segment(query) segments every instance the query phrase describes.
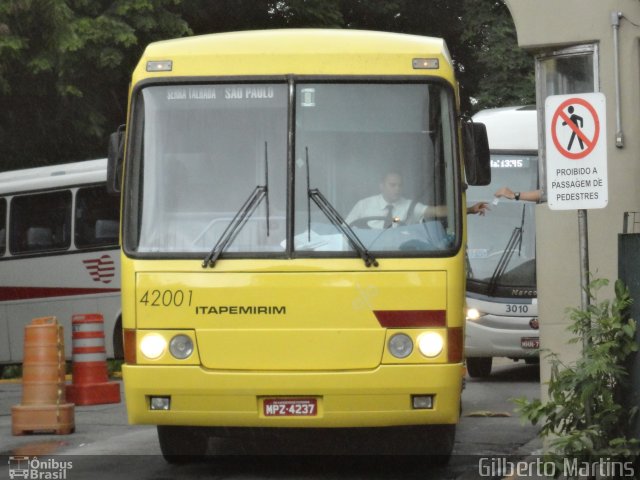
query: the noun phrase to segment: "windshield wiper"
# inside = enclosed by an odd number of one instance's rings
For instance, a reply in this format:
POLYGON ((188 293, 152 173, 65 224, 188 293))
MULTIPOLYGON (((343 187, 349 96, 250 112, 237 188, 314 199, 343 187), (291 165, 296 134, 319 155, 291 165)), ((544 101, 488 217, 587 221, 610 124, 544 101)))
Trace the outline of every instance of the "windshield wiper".
POLYGON ((269 203, 267 143, 265 141, 265 185, 261 185, 256 186, 250 195, 235 215, 203 262, 201 267, 205 268, 209 267, 213 268, 223 252, 232 242, 265 197, 266 199, 266 232, 268 237, 270 232, 269 221, 269 203))
MULTIPOLYGON (((374 266, 376 267, 380 264, 368 250, 357 235, 335 208, 317 188, 311 189, 309 182, 309 160, 308 147, 306 147, 307 188, 308 194, 308 200, 312 200, 320 209, 331 222, 342 234, 346 236, 349 241, 364 262, 366 267, 374 266)), ((309 222, 308 228, 310 236, 310 204, 308 204, 309 222)))
POLYGON ((493 273, 489 283, 489 293, 491 294, 495 293, 499 279, 503 276, 517 246, 519 256, 521 252, 524 222, 525 220, 526 204, 523 204, 523 209, 522 213, 521 224, 519 227, 515 227, 499 260, 493 273))

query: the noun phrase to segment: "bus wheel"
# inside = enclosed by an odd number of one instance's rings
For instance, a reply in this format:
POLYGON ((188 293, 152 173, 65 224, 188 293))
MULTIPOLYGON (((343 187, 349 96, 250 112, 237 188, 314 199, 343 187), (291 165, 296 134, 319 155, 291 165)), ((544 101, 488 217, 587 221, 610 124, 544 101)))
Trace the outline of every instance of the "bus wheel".
POLYGON ((208 437, 204 431, 197 427, 171 426, 164 426, 158 425, 157 429, 159 442, 162 454, 164 458, 168 463, 175 464, 181 464, 197 462, 203 458, 207 450, 208 437))
POLYGON ((475 378, 489 377, 492 367, 492 357, 467 357, 466 362, 467 370, 470 377, 475 378))

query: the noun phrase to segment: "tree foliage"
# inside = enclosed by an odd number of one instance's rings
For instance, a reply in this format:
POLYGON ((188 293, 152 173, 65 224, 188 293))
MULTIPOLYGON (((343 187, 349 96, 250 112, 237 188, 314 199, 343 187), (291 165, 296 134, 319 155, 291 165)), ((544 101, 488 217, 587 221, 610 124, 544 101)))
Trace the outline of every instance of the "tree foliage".
POLYGON ((606 279, 595 279, 586 287, 591 303, 586 309, 572 308, 568 310, 572 322, 568 329, 574 336, 569 343, 583 342, 582 356, 570 365, 562 361, 557 354, 550 353, 551 373, 548 389, 549 399, 545 401, 520 398, 515 400, 524 419, 540 425, 540 436, 549 440, 550 451, 545 455, 559 466, 557 473, 562 472, 562 465, 568 459, 595 465, 600 459, 633 460, 640 452, 640 440, 633 437, 631 426, 639 406, 625 408, 623 400, 628 396, 629 380, 627 367, 630 356, 639 350, 635 340, 636 322, 628 317, 628 308, 632 301, 628 289, 620 279, 615 282, 615 299, 598 301, 597 291, 609 284, 606 279))
POLYGON ((125 119, 127 86, 132 68, 147 42, 170 36, 180 36, 190 33, 188 25, 175 10, 177 0, 74 0, 5 0, 0 6, 0 103, 2 110, 0 117, 0 144, 2 148, 2 169, 20 168, 104 156, 107 136, 115 120, 121 122, 125 119))
POLYGON ((513 23, 503 0, 292 0, 4 0, 0 5, 0 118, 0 171, 105 156, 107 135, 126 119, 127 87, 131 73, 145 46, 152 41, 189 35, 239 30, 281 28, 349 28, 398 32, 444 37, 454 58, 462 89, 463 108, 469 113, 480 108, 533 102, 533 60, 517 47, 513 23))
POLYGON ((535 94, 534 58, 530 54, 517 47, 516 33, 511 16, 505 4, 499 0, 464 0, 464 27, 461 35, 462 49, 467 55, 465 74, 469 73, 472 79, 465 87, 476 102, 474 110, 512 105, 535 104, 535 94))

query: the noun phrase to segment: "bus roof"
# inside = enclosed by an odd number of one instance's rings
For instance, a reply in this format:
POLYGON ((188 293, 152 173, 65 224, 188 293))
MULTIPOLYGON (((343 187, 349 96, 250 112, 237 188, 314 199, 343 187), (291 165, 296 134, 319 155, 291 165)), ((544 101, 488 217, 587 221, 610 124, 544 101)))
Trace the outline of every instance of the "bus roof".
POLYGON ((152 43, 146 49, 134 73, 133 84, 144 78, 200 76, 285 75, 289 74, 328 75, 427 75, 432 73, 453 80, 451 60, 444 40, 437 38, 385 32, 331 29, 285 29, 223 33, 181 38, 152 43), (439 58, 440 70, 413 69, 412 58, 439 58), (147 61, 172 61, 172 70, 163 72, 147 72, 147 61))
POLYGON ((490 150, 495 151, 501 150, 516 151, 538 151, 538 136, 537 111, 535 106, 516 106, 482 110, 473 116, 473 121, 486 124, 490 150))
POLYGON ((0 173, 0 195, 12 194, 24 192, 59 187, 102 182, 106 181, 107 158, 77 162, 9 171, 0 173))

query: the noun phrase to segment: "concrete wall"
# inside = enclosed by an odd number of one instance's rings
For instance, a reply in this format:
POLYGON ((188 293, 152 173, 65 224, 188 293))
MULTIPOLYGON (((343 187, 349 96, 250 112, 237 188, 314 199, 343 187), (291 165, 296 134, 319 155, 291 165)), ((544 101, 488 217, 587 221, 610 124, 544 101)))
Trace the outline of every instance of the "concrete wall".
MULTIPOLYGON (((599 85, 607 100, 607 150, 609 197, 608 206, 604 209, 588 211, 590 263, 590 270, 596 277, 617 279, 617 236, 622 230, 624 211, 640 211, 640 47, 640 2, 634 0, 505 0, 515 21, 520 46, 536 54, 548 53, 555 49, 587 43, 598 43, 599 85), (623 12, 619 27, 621 106, 622 127, 624 134, 624 148, 617 148, 615 143, 616 119, 613 30, 611 24, 611 12, 623 12)), ((536 211, 539 308, 542 347, 561 354, 568 360, 579 354, 579 346, 567 346, 569 335, 566 330, 569 320, 565 311, 568 306, 580 306, 580 285, 577 211, 562 212, 550 210, 546 204, 539 204, 536 211)), ((549 377, 548 366, 544 361, 541 365, 542 394, 546 399, 546 387, 544 383, 549 377)), ((610 288, 602 297, 613 295, 610 288)), ((544 99, 538 98, 539 108, 544 99)))

